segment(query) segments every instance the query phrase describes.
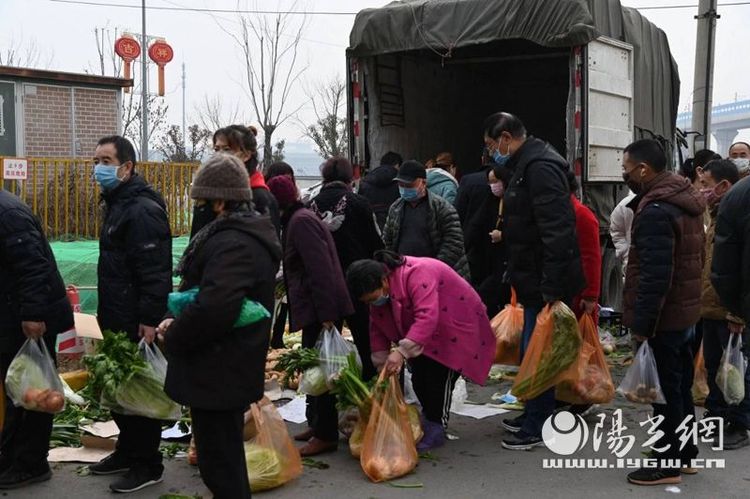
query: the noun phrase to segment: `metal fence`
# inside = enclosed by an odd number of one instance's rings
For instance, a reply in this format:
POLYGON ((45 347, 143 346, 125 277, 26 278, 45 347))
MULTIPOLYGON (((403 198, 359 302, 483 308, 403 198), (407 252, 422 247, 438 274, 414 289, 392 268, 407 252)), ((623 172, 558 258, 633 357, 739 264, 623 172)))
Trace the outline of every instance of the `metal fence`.
MULTIPOLYGON (((91 160, 67 158, 25 158, 28 163, 27 180, 5 180, 2 166, 4 157, 0 157, 0 178, 3 188, 17 195, 29 205, 40 220, 50 239, 69 240, 98 238, 103 212, 101 204, 99 187, 93 177, 94 166, 91 160)), ((188 192, 199 163, 173 163, 146 162, 137 164, 136 169, 165 199, 173 236, 183 235, 190 232, 192 207, 188 192)))

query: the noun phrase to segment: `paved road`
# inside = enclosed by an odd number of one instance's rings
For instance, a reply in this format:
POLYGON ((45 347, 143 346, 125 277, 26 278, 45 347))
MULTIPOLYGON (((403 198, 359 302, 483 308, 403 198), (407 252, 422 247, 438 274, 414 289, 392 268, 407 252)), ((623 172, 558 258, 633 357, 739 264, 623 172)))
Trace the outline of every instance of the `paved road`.
MULTIPOLYGON (((437 461, 422 461, 415 473, 399 481, 409 484, 422 483, 422 488, 395 488, 388 484, 372 484, 364 476, 357 461, 351 458, 343 442, 338 452, 319 458, 331 466, 326 471, 306 468, 301 478, 279 489, 263 493, 262 497, 270 499, 284 498, 327 499, 338 497, 355 498, 488 498, 493 497, 528 498, 629 497, 641 499, 672 497, 664 486, 646 487, 631 486, 625 481, 625 470, 542 470, 542 459, 557 457, 550 451, 542 447, 528 452, 503 450, 499 443, 505 432, 500 427, 501 416, 479 421, 453 415, 449 430, 460 438, 433 453, 437 461)), ((702 457, 725 457, 727 467, 722 470, 703 470, 698 475, 684 477, 679 489, 683 497, 717 498, 750 498, 750 447, 735 451, 715 453, 702 444, 702 457)), ((76 475, 76 465, 57 466, 52 481, 22 491, 7 493, 7 497, 43 499, 75 498, 80 499, 111 497, 107 488, 110 478, 76 475)), ((210 497, 195 469, 188 466, 183 458, 168 461, 164 482, 158 486, 128 496, 135 498, 156 498, 165 493, 195 494, 210 497)), ((641 457, 641 445, 647 438, 636 422, 645 420, 646 414, 642 406, 629 405, 620 400, 603 410, 610 414, 617 406, 623 409, 626 424, 636 436, 638 442, 628 456, 633 458, 641 457)), ((488 401, 491 394, 504 388, 495 383, 485 388, 470 387, 469 399, 479 402, 488 401)), ((574 457, 595 458, 611 457, 605 446, 596 454, 589 445, 574 457)), ((298 425, 290 425, 290 431, 299 430, 298 425)))

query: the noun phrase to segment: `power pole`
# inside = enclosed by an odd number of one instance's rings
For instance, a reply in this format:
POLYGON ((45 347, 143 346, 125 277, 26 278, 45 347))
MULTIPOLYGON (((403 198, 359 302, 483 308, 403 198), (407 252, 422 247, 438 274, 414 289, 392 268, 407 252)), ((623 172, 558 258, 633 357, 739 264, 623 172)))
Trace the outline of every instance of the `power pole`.
POLYGON ((186 77, 185 64, 183 60, 182 67, 182 135, 183 149, 185 154, 187 154, 186 143, 186 136, 187 132, 186 125, 186 77))
POLYGON ((141 149, 141 161, 148 161, 148 80, 147 63, 148 41, 146 26, 146 0, 142 0, 142 49, 141 53, 142 71, 142 126, 141 149))
POLYGON ((692 131, 697 132, 692 145, 692 153, 698 150, 710 147, 711 139, 711 118, 712 102, 716 20, 720 17, 717 13, 717 0, 699 0, 699 9, 696 17, 697 21, 696 53, 695 60, 694 83, 692 110, 692 131))

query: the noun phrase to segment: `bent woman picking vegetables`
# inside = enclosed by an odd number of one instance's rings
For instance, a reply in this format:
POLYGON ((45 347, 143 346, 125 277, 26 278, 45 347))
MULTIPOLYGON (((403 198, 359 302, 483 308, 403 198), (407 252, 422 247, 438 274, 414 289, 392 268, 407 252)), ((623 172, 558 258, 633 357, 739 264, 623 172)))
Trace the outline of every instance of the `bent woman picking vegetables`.
POLYGON ((371 306, 370 320, 371 324, 370 335, 373 362, 377 368, 399 373, 405 361, 409 363, 415 392, 422 406, 424 436, 417 446, 420 452, 444 445, 453 388, 458 377, 462 375, 478 384, 484 384, 494 358, 495 339, 480 298, 470 285, 444 263, 430 258, 403 257, 390 251, 378 251, 372 260, 361 260, 352 264, 347 273, 347 281, 352 295, 371 306))

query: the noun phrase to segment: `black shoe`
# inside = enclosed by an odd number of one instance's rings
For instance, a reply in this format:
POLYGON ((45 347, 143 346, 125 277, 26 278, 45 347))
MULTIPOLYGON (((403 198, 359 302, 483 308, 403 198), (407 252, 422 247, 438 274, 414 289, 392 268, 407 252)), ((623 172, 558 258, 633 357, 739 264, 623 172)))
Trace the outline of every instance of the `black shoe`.
POLYGON ((729 424, 725 429, 723 444, 723 450, 735 450, 750 445, 750 438, 748 437, 748 433, 745 429, 732 424, 729 424))
POLYGON ((97 463, 89 466, 89 471, 95 475, 108 475, 127 472, 132 465, 132 462, 121 454, 118 454, 116 451, 97 463))
POLYGON ((639 485, 662 485, 677 484, 681 483, 681 475, 679 469, 656 469, 642 468, 628 474, 627 477, 628 482, 639 485))
POLYGON ((137 491, 149 486, 154 485, 162 481, 162 472, 150 470, 146 467, 142 466, 134 466, 120 479, 110 485, 110 489, 114 492, 123 493, 127 493, 137 491))
POLYGON ((514 418, 509 418, 503 419, 501 424, 503 428, 512 433, 516 433, 520 431, 526 414, 522 414, 514 418))
POLYGON ((501 444, 503 448, 511 450, 530 450, 535 447, 544 446, 544 442, 540 436, 531 436, 520 431, 503 439, 501 444))
POLYGON ((38 471, 32 472, 20 470, 12 466, 0 475, 0 489, 4 490, 20 488, 31 484, 50 480, 52 473, 49 466, 41 467, 38 471))

